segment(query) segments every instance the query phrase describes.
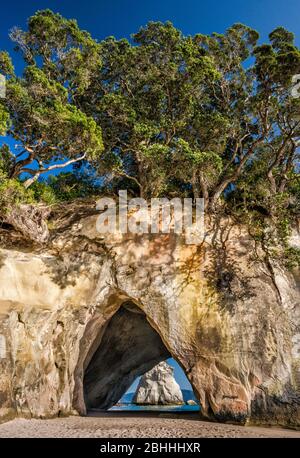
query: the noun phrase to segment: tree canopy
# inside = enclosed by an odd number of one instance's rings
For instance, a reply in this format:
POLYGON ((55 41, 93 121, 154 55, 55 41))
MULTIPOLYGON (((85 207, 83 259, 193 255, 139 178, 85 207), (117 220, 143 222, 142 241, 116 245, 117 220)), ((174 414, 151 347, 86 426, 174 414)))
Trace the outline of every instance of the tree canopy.
MULTIPOLYGON (((0 53, 0 71, 7 78, 7 96, 0 100, 0 133, 10 135, 17 144, 17 153, 3 143, 0 167, 0 180, 19 180, 24 187, 35 186, 45 172, 75 164, 75 173, 84 164, 107 191, 127 188, 131 194, 144 197, 177 196, 204 197, 208 210, 215 211, 219 207, 253 220, 269 217, 282 224, 299 215, 300 184, 299 179, 300 99, 291 95, 293 76, 300 73, 300 52, 294 43, 294 35, 280 26, 270 33, 268 43, 259 44, 259 33, 243 24, 235 24, 222 34, 185 36, 170 23, 151 22, 134 34, 131 40, 108 38, 99 42, 80 29, 75 21, 46 10, 29 17, 27 30, 12 29, 11 37, 24 61, 23 75, 15 75, 11 57, 4 51, 0 53)), ((68 181, 63 173, 62 182, 68 181)))

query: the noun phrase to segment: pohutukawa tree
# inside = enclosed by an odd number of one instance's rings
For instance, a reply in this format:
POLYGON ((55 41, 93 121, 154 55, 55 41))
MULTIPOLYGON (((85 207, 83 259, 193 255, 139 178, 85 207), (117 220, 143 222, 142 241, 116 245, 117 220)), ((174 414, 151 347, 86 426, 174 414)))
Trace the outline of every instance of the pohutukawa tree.
POLYGON ((11 162, 9 172, 10 178, 16 178, 25 173, 31 176, 24 183, 25 187, 30 186, 42 173, 65 167, 79 161, 98 159, 103 151, 103 145, 101 128, 92 117, 83 112, 70 95, 76 86, 77 95, 89 85, 89 74, 95 72, 100 66, 99 47, 86 32, 81 32, 74 21, 66 20, 48 11, 39 13, 31 18, 28 23, 28 32, 23 32, 15 28, 10 35, 16 43, 17 48, 23 52, 25 67, 22 77, 16 77, 9 56, 5 53, 0 53, 0 69, 7 77, 6 99, 2 105, 0 118, 2 131, 7 127, 7 133, 16 140, 17 154, 11 154, 11 162))
POLYGON ((44 172, 80 161, 88 162, 109 189, 126 188, 133 194, 145 197, 172 196, 205 197, 207 207, 214 210, 222 203, 237 212, 278 216, 283 208, 290 215, 299 212, 299 176, 300 98, 291 97, 292 77, 300 71, 300 50, 295 46, 293 34, 280 27, 269 34, 269 44, 258 44, 258 33, 243 24, 235 24, 223 34, 185 36, 170 23, 151 22, 132 37, 132 41, 110 37, 100 42, 95 41, 72 20, 67 20, 49 10, 38 12, 29 19, 27 31, 14 29, 10 35, 23 56, 25 65, 23 76, 15 76, 9 55, 1 53, 0 69, 7 77, 7 95, 0 108, 0 128, 16 140, 19 150, 7 160, 8 148, 4 150, 9 177, 14 178, 29 174, 24 186, 29 186, 44 172))

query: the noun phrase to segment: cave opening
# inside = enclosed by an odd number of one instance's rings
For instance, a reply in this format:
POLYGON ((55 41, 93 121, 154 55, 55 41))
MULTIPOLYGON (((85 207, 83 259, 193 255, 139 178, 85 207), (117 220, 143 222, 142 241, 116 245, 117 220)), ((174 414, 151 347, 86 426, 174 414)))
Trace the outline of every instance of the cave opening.
POLYGON ((182 369, 172 358, 171 354, 157 331, 152 327, 143 311, 130 300, 122 304, 106 324, 100 340, 84 372, 83 383, 84 402, 87 411, 95 410, 106 411, 119 405, 121 401, 127 402, 128 396, 131 400, 141 377, 160 363, 166 361, 172 366, 175 373, 180 378, 183 397, 184 401, 189 397, 188 392, 194 393, 182 369))

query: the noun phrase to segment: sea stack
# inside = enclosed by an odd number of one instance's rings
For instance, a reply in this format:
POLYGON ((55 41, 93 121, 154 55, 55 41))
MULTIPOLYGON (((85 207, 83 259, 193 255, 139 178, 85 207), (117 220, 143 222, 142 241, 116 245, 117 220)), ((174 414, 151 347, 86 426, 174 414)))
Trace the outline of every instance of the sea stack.
POLYGON ((147 405, 176 405, 184 403, 183 396, 180 387, 174 377, 174 370, 170 365, 165 362, 161 362, 142 376, 132 401, 134 404, 147 405))

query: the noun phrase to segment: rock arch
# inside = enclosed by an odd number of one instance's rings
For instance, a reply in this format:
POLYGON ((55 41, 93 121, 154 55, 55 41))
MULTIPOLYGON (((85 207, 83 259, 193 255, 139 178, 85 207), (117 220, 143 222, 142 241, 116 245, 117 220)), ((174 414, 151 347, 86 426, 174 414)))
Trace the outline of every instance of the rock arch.
POLYGON ((99 345, 86 368, 83 381, 85 404, 87 408, 93 408, 107 409, 116 404, 138 376, 142 375, 160 362, 171 356, 158 333, 152 328, 143 312, 131 302, 125 302, 116 312, 105 327, 105 331, 99 345))
POLYGON ((135 303, 131 298, 124 298, 124 294, 113 293, 107 304, 115 303, 114 311, 110 310, 105 322, 103 318, 103 313, 93 316, 81 340, 81 347, 77 366, 75 370, 75 382, 73 400, 73 406, 80 414, 85 415, 88 408, 98 408, 106 410, 115 404, 131 385, 135 378, 143 374, 160 362, 172 357, 184 368, 177 355, 169 349, 172 345, 164 339, 158 326, 152 322, 143 310, 143 305, 135 303))
POLYGON ((100 237, 96 230, 96 215, 82 218, 57 231, 47 247, 4 249, 0 250, 0 333, 1 337, 0 382, 0 417, 15 416, 48 417, 77 412, 84 414, 83 378, 86 368, 99 345, 110 320, 124 303, 130 301, 142 310, 150 324, 160 336, 169 353, 179 362, 188 378, 201 405, 202 414, 211 419, 244 423, 248 420, 271 424, 299 425, 300 421, 300 357, 299 330, 300 326, 299 293, 299 272, 290 273, 274 263, 271 267, 252 257, 254 243, 245 229, 226 220, 217 225, 208 225, 206 239, 201 246, 186 245, 183 240, 173 234, 117 236, 113 239, 100 237))

